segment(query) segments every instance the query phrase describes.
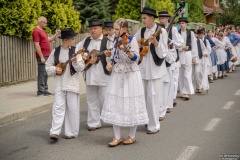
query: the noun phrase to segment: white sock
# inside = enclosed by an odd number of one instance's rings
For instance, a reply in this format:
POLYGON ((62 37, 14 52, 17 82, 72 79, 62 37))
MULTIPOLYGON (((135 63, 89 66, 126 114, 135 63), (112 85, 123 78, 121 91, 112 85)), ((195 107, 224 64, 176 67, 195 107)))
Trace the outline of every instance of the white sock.
POLYGON ((119 140, 121 137, 121 130, 120 132, 121 128, 120 126, 113 125, 114 135, 115 133, 115 138, 119 140))
POLYGON ((132 127, 130 127, 129 135, 131 138, 135 138, 136 130, 137 130, 137 126, 136 125, 132 127))

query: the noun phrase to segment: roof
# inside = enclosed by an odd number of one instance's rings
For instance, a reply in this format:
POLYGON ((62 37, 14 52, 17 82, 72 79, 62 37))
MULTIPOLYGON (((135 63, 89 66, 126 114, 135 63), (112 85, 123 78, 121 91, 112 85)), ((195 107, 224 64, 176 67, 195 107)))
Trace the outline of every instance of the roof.
POLYGON ((203 4, 204 13, 211 13, 215 12, 219 13, 223 13, 223 11, 219 6, 217 7, 208 7, 204 5, 203 4))

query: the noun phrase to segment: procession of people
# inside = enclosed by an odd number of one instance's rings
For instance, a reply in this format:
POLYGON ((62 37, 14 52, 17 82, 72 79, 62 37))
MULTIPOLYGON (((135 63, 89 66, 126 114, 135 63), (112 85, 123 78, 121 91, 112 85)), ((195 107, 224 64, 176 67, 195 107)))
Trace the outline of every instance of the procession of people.
MULTIPOLYGON (((54 101, 52 109, 52 125, 50 131, 50 139, 58 141, 64 121, 65 123, 65 130, 64 134, 66 139, 76 138, 79 134, 80 114, 79 82, 80 74, 83 74, 86 87, 86 96, 88 108, 88 114, 87 119, 88 131, 96 131, 101 128, 102 123, 112 124, 113 128, 113 137, 110 136, 108 146, 113 147, 122 143, 127 145, 135 143, 137 139, 136 134, 137 126, 141 125, 145 125, 147 134, 157 134, 160 130, 160 122, 164 120, 166 114, 172 112, 177 105, 177 92, 179 92, 179 96, 185 101, 191 100, 193 94, 207 94, 209 89, 209 83, 214 83, 214 80, 226 78, 228 74, 234 72, 236 68, 240 63, 240 38, 239 34, 232 25, 212 30, 207 30, 203 27, 198 27, 195 32, 187 29, 188 19, 183 16, 178 19, 179 29, 170 22, 171 17, 167 11, 160 11, 157 16, 155 9, 144 7, 140 14, 144 27, 138 30, 135 35, 130 35, 128 23, 125 18, 120 18, 115 21, 109 20, 102 23, 100 19, 95 19, 89 20, 89 25, 90 35, 75 45, 75 37, 77 34, 70 28, 62 29, 60 39, 62 39, 62 44, 54 49, 51 53, 45 55, 46 47, 46 43, 40 43, 43 38, 50 41, 44 33, 43 29, 47 23, 46 18, 42 17, 38 19, 39 24, 33 32, 36 55, 39 62, 39 70, 46 72, 45 77, 50 76, 54 76, 54 101), (129 133, 128 137, 121 137, 121 127, 129 127, 129 133), (155 18, 159 18, 159 22, 155 22, 155 18), (44 63, 45 69, 41 68, 44 63), (42 44, 45 48, 41 50, 42 44)), ((43 95, 50 94, 47 90, 47 82, 40 77, 38 94, 43 95)), ((59 29, 54 36, 54 38, 60 33, 59 29)))

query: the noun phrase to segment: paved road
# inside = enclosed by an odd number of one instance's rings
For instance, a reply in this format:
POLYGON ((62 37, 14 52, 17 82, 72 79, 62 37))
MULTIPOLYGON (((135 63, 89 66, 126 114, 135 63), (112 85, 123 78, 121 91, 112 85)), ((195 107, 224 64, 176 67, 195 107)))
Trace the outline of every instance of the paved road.
MULTIPOLYGON (((121 145, 114 148, 107 147, 107 143, 113 138, 113 131, 110 125, 104 124, 102 128, 94 132, 87 131, 86 119, 87 111, 86 101, 84 95, 81 98, 81 118, 80 135, 78 138, 70 140, 60 139, 59 143, 52 143, 49 139, 49 131, 51 124, 51 112, 50 110, 9 123, 0 127, 0 160, 93 160, 146 160, 173 160, 177 159, 182 160, 194 159, 199 160, 211 160, 218 159, 220 154, 240 154, 240 69, 227 78, 215 81, 210 87, 208 95, 203 94, 199 95, 193 95, 189 102, 178 99, 179 105, 173 109, 172 113, 167 114, 166 119, 161 124, 161 129, 159 133, 155 135, 147 135, 146 130, 144 126, 139 126, 138 131, 136 136, 137 140, 135 144, 128 146, 121 145)), ((128 129, 122 129, 123 138, 127 137, 128 129)))

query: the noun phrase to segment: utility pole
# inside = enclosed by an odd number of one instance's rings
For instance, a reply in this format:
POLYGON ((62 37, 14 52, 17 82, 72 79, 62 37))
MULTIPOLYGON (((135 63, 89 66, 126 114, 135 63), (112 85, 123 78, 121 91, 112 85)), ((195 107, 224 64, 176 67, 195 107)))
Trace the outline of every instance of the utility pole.
POLYGON ((141 12, 145 6, 145 1, 147 0, 141 0, 141 12))

